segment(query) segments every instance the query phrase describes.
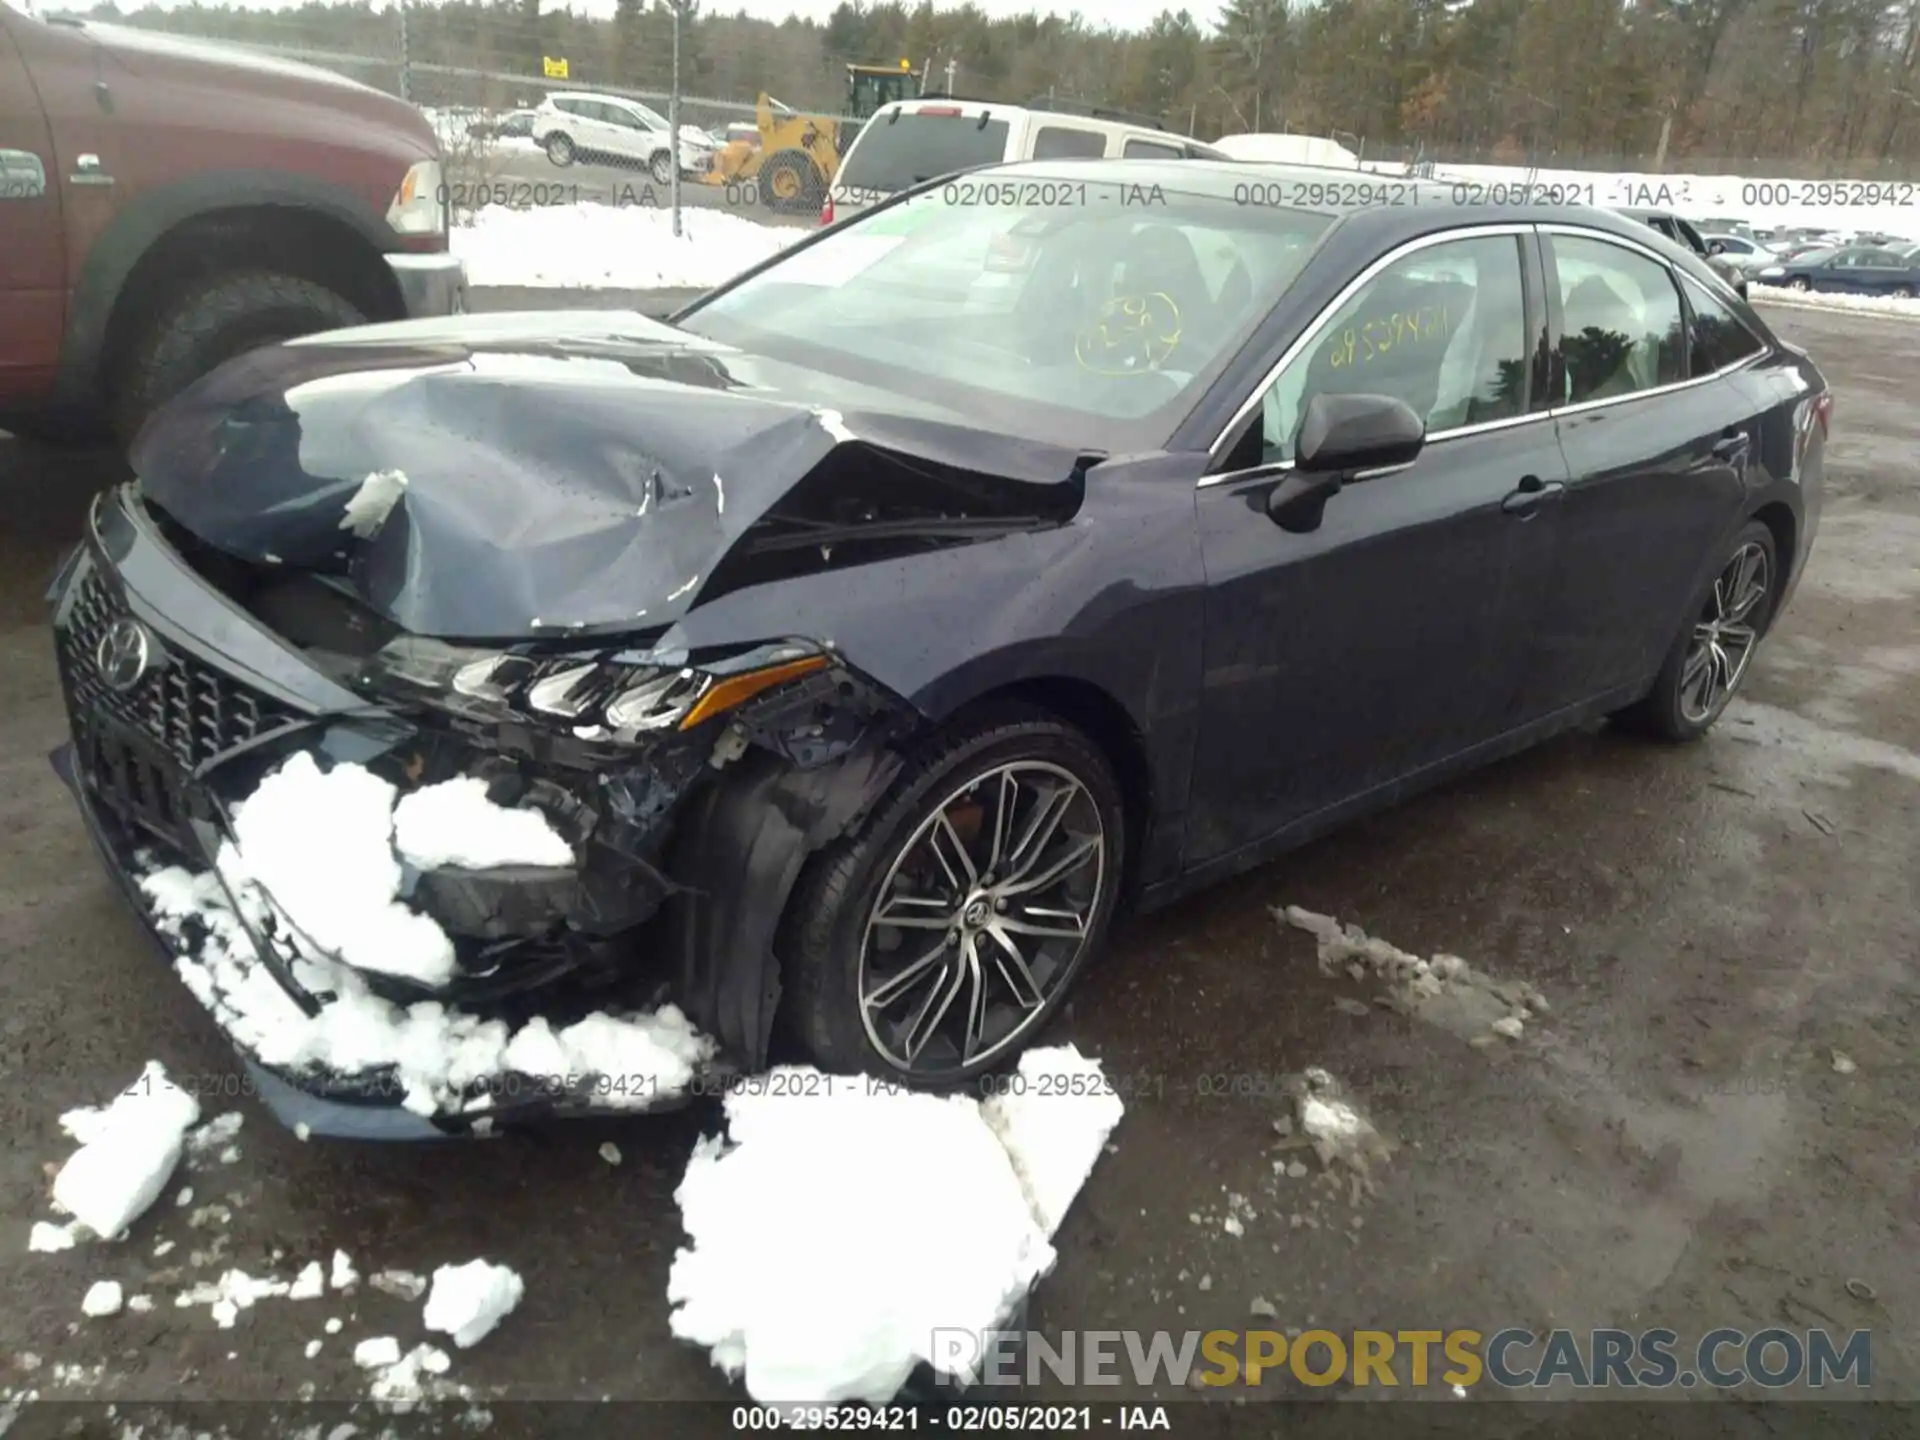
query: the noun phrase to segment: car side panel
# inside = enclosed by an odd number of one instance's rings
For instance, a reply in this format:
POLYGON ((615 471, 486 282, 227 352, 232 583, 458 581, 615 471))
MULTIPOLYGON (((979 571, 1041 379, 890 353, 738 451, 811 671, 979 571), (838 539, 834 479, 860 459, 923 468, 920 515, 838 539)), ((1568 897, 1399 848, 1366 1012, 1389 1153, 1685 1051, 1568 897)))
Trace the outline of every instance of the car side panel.
POLYGON ((1124 716, 1147 773, 1151 824, 1137 851, 1143 884, 1164 880, 1177 874, 1200 691, 1204 578, 1195 531, 1194 495, 1202 464, 1199 456, 1162 456, 1094 468, 1080 513, 1063 526, 728 592, 689 611, 661 643, 695 647, 792 635, 797 614, 807 616, 806 636, 830 642, 855 667, 911 704, 934 725, 980 697, 1033 682, 1066 681, 1099 692, 1124 716))
POLYGON ((61 193, 56 157, 34 84, 10 34, 0 27, 0 153, 0 194, 0 389, 0 403, 31 401, 51 379, 57 362, 67 300, 61 193), (29 183, 34 169, 40 172, 40 186, 29 183))

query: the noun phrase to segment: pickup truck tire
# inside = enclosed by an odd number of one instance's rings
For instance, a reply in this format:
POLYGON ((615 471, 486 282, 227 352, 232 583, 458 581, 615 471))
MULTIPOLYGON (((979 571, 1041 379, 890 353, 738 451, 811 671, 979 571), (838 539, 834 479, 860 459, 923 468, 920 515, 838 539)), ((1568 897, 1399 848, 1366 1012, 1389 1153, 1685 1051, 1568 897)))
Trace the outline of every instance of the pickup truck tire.
POLYGON ((337 293, 308 280, 268 271, 221 275, 188 292, 135 338, 110 389, 111 418, 121 442, 130 442, 148 415, 158 406, 225 361, 253 349, 308 334, 367 323, 361 311, 337 293))

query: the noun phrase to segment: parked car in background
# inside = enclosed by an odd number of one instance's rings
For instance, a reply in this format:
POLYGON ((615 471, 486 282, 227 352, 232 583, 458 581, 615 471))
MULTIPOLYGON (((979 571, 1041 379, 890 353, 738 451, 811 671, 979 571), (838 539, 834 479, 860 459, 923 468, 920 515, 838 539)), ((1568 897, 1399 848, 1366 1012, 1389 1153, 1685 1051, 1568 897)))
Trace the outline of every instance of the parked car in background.
POLYGON ((83 434, 107 425, 129 438, 150 410, 221 362, 252 347, 341 326, 447 313, 463 308, 466 281, 450 253, 439 141, 425 115, 405 101, 324 70, 148 31, 70 19, 41 21, 0 2, 0 427, 50 434, 83 434))
POLYGON ((467 133, 476 138, 499 139, 532 137, 536 111, 530 109, 517 109, 494 118, 484 118, 471 123, 467 128, 467 133))
MULTIPOLYGON (((550 841, 537 864, 425 858, 394 907, 407 917, 273 964, 277 906, 238 900, 222 954, 265 957, 249 981, 298 1019, 364 991, 563 1026, 576 1006, 676 1003, 731 1074, 764 1069, 775 1027, 821 1069, 939 1088, 977 1083, 1036 1041, 1101 954, 1123 904, 1160 905, 1488 761, 1602 716, 1668 742, 1698 739, 1718 721, 1804 571, 1817 533, 1830 395, 1820 371, 1689 253, 1599 209, 1452 204, 1452 187, 1394 179, 1399 206, 1307 167, 1259 166, 1282 203, 1247 205, 1245 163, 1103 159, 990 166, 815 233, 661 323, 628 312, 502 315, 319 336, 224 369, 155 419, 132 458, 135 481, 100 498, 54 588, 54 633, 75 744, 58 760, 111 867, 130 883, 168 864, 204 873, 265 775, 353 761, 407 797, 462 777, 550 841), (167 725, 175 674, 218 701, 219 724, 167 725), (979 268, 950 263, 985 238, 1008 288, 978 291, 979 268), (397 951, 425 930, 445 941, 422 966, 397 951)), ((521 1111, 620 1105, 595 1078, 477 1092, 466 1069, 421 1105, 360 1047, 345 1072, 307 1047, 256 1060, 269 1104, 296 1096, 307 1132, 433 1137, 521 1111)), ((205 892, 150 883, 153 927, 205 892)), ((385 828, 341 868, 396 865, 385 828)), ((202 997, 242 1047, 259 1040, 207 986, 202 997)))
POLYGON ((712 137, 694 125, 681 125, 678 147, 671 142, 669 121, 642 102, 618 95, 567 92, 550 95, 536 110, 531 135, 556 166, 572 165, 577 158, 642 165, 658 185, 671 183, 676 147, 682 175, 705 171, 716 149, 712 137))
POLYGON ((1890 249, 1866 247, 1820 247, 1755 271, 1755 279, 1762 283, 1796 290, 1912 298, 1920 292, 1920 265, 1911 254, 1890 249))
POLYGON ((949 97, 931 97, 883 105, 862 127, 841 164, 820 213, 823 226, 852 215, 928 179, 987 164, 1034 159, 1099 158, 1158 159, 1229 158, 1204 142, 1168 131, 1157 120, 1097 106, 1040 100, 1021 106, 949 97))
POLYGON ((1733 233, 1703 231, 1701 237, 1706 246, 1708 258, 1718 257, 1731 266, 1738 268, 1744 276, 1750 276, 1752 271, 1762 265, 1773 263, 1774 254, 1758 242, 1733 233))
POLYGON ((1668 211, 1640 208, 1621 208, 1617 212, 1645 225, 1698 256, 1744 298, 1747 292, 1747 278, 1744 268, 1723 255, 1713 253, 1699 230, 1685 219, 1668 211))
POLYGON ((1743 220, 1723 217, 1706 217, 1697 219, 1692 222, 1702 234, 1732 235, 1759 244, 1759 238, 1752 226, 1743 220))

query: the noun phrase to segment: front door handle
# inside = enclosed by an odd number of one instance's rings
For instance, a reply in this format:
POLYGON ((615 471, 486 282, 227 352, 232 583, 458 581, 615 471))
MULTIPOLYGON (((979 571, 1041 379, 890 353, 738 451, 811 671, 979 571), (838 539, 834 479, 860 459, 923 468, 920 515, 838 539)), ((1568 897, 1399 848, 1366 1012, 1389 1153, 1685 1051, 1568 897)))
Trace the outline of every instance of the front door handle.
POLYGON ((1536 475, 1527 475, 1522 478, 1518 487, 1501 500, 1501 509, 1506 513, 1526 518, 1534 514, 1544 502, 1556 496, 1565 488, 1563 482, 1546 482, 1536 475))
POLYGON ((1733 462, 1743 460, 1750 447, 1750 436, 1744 431, 1734 431, 1724 435, 1712 445, 1710 452, 1715 459, 1733 462))

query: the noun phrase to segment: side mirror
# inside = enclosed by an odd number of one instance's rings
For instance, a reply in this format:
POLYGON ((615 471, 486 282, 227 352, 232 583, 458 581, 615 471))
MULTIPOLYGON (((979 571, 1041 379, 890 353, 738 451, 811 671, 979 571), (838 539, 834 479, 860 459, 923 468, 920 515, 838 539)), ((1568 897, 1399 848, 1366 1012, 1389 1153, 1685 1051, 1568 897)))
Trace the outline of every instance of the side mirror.
POLYGON ((1316 395, 1308 400, 1294 437, 1294 471, 1268 496, 1268 516, 1291 533, 1304 533, 1319 527, 1327 500, 1364 473, 1411 464, 1424 445, 1425 423, 1409 406, 1394 397, 1372 394, 1316 395))

